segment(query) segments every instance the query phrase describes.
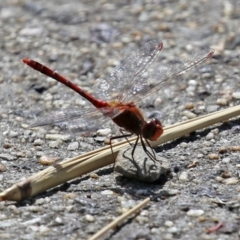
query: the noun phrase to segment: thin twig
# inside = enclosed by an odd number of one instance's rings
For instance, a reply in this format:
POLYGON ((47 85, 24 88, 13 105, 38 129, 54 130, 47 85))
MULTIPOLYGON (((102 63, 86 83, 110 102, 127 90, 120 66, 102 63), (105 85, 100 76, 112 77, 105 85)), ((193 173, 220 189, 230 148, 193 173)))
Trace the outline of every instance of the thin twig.
POLYGON ((110 223, 103 228, 88 239, 89 240, 95 240, 102 236, 108 231, 111 229, 112 229, 119 225, 131 215, 138 212, 141 208, 143 208, 150 202, 150 198, 147 198, 141 202, 133 208, 128 211, 120 216, 118 217, 110 223))
MULTIPOLYGON (((113 163, 120 149, 127 147, 128 145, 127 141, 123 141, 112 145, 113 146, 114 157, 109 146, 66 160, 49 167, 44 170, 37 173, 26 179, 22 180, 0 194, 0 201, 8 200, 15 201, 20 201, 36 195, 65 182, 110 164, 113 163)), ((151 142, 152 146, 157 146, 161 144, 186 135, 192 132, 229 119, 240 115, 240 105, 239 105, 226 109, 193 119, 166 127, 162 136, 156 142, 151 142)), ((132 138, 128 140, 134 142, 136 138, 132 138)))

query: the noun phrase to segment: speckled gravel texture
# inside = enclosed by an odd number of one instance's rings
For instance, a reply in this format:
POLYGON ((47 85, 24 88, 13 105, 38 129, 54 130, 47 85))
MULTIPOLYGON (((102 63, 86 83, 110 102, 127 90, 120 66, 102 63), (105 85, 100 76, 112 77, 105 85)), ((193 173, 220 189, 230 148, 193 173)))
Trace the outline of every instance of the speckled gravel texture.
MULTIPOLYGON (((55 128, 25 129, 26 125, 45 113, 71 107, 85 108, 85 101, 75 93, 58 83, 32 70, 20 61, 25 57, 32 58, 48 65, 89 91, 97 78, 111 69, 131 51, 137 49, 149 40, 156 39, 163 41, 164 48, 154 64, 169 63, 182 54, 196 52, 202 49, 211 48, 215 49, 215 53, 211 60, 200 65, 142 101, 140 105, 146 114, 160 116, 164 126, 239 104, 240 98, 240 0, 210 1, 201 0, 197 1, 148 0, 144 1, 93 1, 61 0, 49 1, 1 0, 0 5, 0 179, 0 191, 12 186, 15 182, 47 168, 38 161, 41 156, 63 159, 81 154, 104 145, 105 136, 68 137, 68 132, 55 128)), ((112 165, 98 170, 94 174, 83 176, 33 198, 18 203, 12 202, 0 202, 0 239, 87 239, 126 210, 134 206, 146 197, 151 197, 151 203, 138 215, 131 218, 119 227, 107 233, 102 239, 177 239, 190 240, 201 239, 236 240, 240 238, 240 163, 239 140, 240 130, 238 119, 215 125, 159 147, 158 152, 171 163, 171 175, 154 183, 143 183, 117 176, 112 170, 112 165), (224 224, 221 228, 209 234, 206 229, 216 226, 219 222, 224 224)))

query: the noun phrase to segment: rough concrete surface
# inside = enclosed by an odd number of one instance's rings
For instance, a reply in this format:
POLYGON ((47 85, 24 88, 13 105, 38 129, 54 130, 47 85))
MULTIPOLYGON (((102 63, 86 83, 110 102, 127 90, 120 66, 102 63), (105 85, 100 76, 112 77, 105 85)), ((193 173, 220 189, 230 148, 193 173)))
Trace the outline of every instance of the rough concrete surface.
MULTIPOLYGON (((216 50, 212 58, 164 85, 158 91, 143 99, 139 104, 146 116, 158 116, 165 126, 239 104, 240 94, 240 0, 210 1, 201 0, 197 1, 148 0, 144 1, 99 1, 55 0, 51 1, 35 0, 1 0, 0 5, 0 183, 1 192, 18 181, 46 168, 38 161, 41 156, 63 159, 72 157, 103 146, 109 133, 98 135, 86 135, 80 137, 73 128, 64 130, 68 123, 60 123, 53 127, 49 126, 31 129, 25 127, 48 112, 53 120, 63 108, 76 109, 86 115, 86 101, 71 90, 51 79, 31 69, 22 63, 21 58, 32 58, 49 66, 90 92, 97 78, 109 71, 131 52, 139 48, 152 39, 160 39, 163 43, 163 48, 152 67, 164 64, 170 66, 184 54, 196 56, 209 48, 216 50)), ((108 232, 102 239, 187 239, 191 240, 200 239, 236 240, 240 238, 240 185, 239 118, 224 123, 220 123, 161 146, 157 150, 159 156, 168 160, 171 165, 171 174, 152 183, 146 183, 122 177, 113 172, 112 166, 97 170, 91 175, 87 174, 30 199, 19 202, 0 202, 0 239, 87 239, 125 211, 134 206, 147 197, 151 198, 150 204, 137 215, 132 217, 115 229, 108 232), (210 229, 218 224, 222 226, 218 229, 210 229)), ((96 126, 89 120, 89 130, 106 129, 106 120, 99 119, 96 126)))

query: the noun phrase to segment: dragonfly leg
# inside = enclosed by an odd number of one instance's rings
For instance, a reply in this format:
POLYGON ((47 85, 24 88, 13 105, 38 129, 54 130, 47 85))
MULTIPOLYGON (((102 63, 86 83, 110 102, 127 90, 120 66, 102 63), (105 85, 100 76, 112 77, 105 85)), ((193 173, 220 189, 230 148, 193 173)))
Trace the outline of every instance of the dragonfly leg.
POLYGON ((132 136, 134 134, 126 134, 124 133, 124 129, 120 128, 119 131, 121 132, 122 136, 120 137, 124 137, 131 147, 132 145, 133 147, 132 143, 129 142, 128 137, 132 136))
POLYGON ((139 135, 137 135, 137 138, 134 144, 133 149, 131 154, 132 156, 132 161, 135 166, 137 170, 137 174, 139 177, 139 174, 141 171, 140 167, 139 167, 134 158, 134 153, 138 143, 139 139, 139 135))
MULTIPOLYGON (((113 150, 112 145, 112 140, 122 138, 126 138, 126 140, 128 136, 129 137, 133 135, 134 134, 128 133, 130 134, 125 134, 124 136, 123 131, 120 130, 120 131, 123 135, 116 136, 110 137, 110 146, 113 158, 114 163, 113 168, 114 170, 115 166, 115 162, 113 150)), ((128 139, 127 141, 129 142, 128 139)))
POLYGON ((156 159, 156 155, 148 140, 146 138, 145 140, 148 146, 152 151, 152 153, 147 149, 143 139, 141 135, 140 140, 141 140, 141 144, 145 152, 151 160, 155 163, 155 162, 159 160, 156 159))

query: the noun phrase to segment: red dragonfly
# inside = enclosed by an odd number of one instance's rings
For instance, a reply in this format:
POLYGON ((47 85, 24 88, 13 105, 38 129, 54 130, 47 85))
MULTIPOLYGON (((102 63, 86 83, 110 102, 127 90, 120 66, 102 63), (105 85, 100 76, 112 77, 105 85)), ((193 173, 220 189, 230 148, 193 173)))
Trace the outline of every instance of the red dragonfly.
POLYGON ((148 152, 145 142, 150 147, 149 141, 155 141, 162 135, 163 131, 162 125, 159 120, 154 118, 148 121, 146 121, 141 111, 136 104, 143 98, 155 91, 159 90, 164 82, 175 79, 188 70, 212 56, 214 52, 211 50, 205 50, 197 52, 187 59, 182 59, 177 63, 170 66, 159 65, 154 71, 148 73, 149 67, 163 47, 163 43, 158 41, 150 41, 141 48, 134 52, 127 58, 109 74, 103 79, 98 79, 93 90, 94 96, 85 91, 72 82, 56 72, 36 61, 24 58, 22 61, 34 69, 60 82, 73 90, 89 101, 95 107, 94 110, 90 110, 86 113, 76 110, 66 112, 61 111, 56 115, 41 119, 32 125, 32 127, 47 125, 69 120, 73 120, 73 126, 79 124, 84 129, 89 129, 92 120, 98 123, 99 114, 109 118, 120 127, 122 135, 110 138, 128 137, 134 134, 137 136, 132 152, 132 157, 134 160, 134 152, 137 145, 140 140, 142 146, 147 155, 154 161, 156 160, 155 153, 148 152), (123 134, 123 130, 127 131, 129 134, 123 134))

